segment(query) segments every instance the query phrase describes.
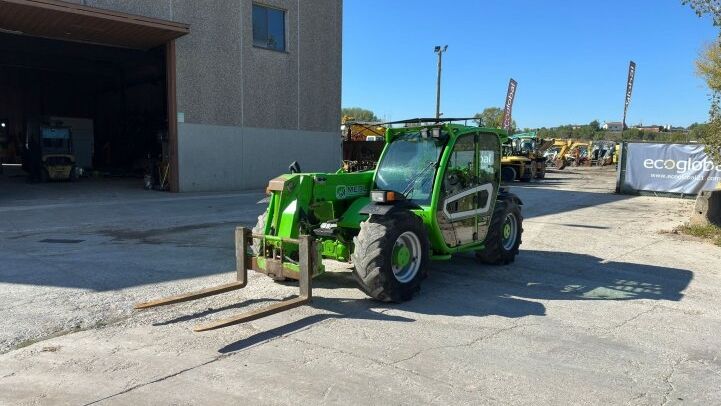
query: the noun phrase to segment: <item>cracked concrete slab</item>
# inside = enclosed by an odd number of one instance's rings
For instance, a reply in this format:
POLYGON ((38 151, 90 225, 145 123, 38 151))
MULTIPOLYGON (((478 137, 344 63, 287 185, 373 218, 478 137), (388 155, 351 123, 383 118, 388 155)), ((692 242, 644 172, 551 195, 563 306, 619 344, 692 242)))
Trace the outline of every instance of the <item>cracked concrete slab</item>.
POLYGON ((521 252, 515 264, 499 267, 479 266, 470 255, 434 263, 419 295, 405 304, 374 303, 356 289, 347 265, 327 262, 330 273, 314 280, 314 304, 239 326, 198 334, 191 326, 291 296, 298 289, 251 272, 249 288, 226 295, 145 312, 131 311, 134 302, 222 283, 233 277, 233 225, 252 225, 262 207, 255 204, 261 193, 169 195, 154 193, 100 191, 98 200, 87 190, 74 197, 65 193, 45 203, 26 198, 0 202, 0 254, 5 259, 0 274, 0 305, 5 310, 0 325, 0 404, 269 404, 593 404, 721 404, 721 269, 707 265, 721 262, 721 249, 666 232, 685 220, 693 206, 693 201, 613 195, 613 171, 597 168, 570 169, 549 174, 546 181, 513 187, 524 201, 525 230, 521 252), (83 239, 76 244, 47 244, 42 239, 83 239))

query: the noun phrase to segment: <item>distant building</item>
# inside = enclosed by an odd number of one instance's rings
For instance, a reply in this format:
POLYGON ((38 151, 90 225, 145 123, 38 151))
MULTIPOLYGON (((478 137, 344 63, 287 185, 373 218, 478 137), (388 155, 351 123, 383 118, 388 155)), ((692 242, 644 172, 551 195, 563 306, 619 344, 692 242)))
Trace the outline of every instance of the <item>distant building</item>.
POLYGON ((609 131, 619 132, 623 130, 623 123, 621 122, 604 122, 602 126, 600 127, 604 130, 609 131))
POLYGON ((632 127, 641 131, 654 133, 662 131, 665 127, 656 125, 647 126, 639 125, 634 127, 632 127))

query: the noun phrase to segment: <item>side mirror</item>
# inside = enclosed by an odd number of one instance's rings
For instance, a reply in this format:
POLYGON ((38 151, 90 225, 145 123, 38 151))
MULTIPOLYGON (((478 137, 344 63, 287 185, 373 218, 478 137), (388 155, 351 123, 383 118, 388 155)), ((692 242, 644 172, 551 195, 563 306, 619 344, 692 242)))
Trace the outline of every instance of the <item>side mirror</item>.
POLYGON ((297 161, 293 161, 288 168, 291 174, 298 173, 302 172, 299 164, 297 161))

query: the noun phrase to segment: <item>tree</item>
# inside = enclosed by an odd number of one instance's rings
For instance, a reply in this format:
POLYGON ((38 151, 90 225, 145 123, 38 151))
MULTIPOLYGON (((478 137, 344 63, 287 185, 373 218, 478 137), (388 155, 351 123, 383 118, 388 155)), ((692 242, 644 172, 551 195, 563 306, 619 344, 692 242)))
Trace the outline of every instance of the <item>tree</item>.
MULTIPOLYGON (((479 126, 491 128, 501 128, 503 124, 503 110, 498 107, 489 107, 484 109, 481 113, 476 113, 474 116, 475 121, 477 122, 479 126)), ((515 120, 513 120, 511 124, 511 133, 513 133, 517 127, 515 120)))
MULTIPOLYGON (((706 151, 714 162, 721 163, 721 38, 704 49, 696 62, 697 71, 698 75, 704 78, 711 91, 711 106, 709 110, 709 122, 707 126, 701 134, 701 140, 706 146, 706 151)), ((714 26, 721 26, 721 9, 718 5, 718 0, 681 0, 682 4, 687 4, 695 11, 698 16, 710 15, 712 17, 714 26)))
POLYGON ((709 110, 709 121, 704 131, 699 132, 701 139, 707 146, 706 150, 714 162, 721 162, 721 40, 707 46, 702 52, 696 62, 697 74, 705 80, 712 93, 710 97, 711 101, 711 106, 709 110))
POLYGON ((589 127, 595 132, 600 130, 600 124, 598 120, 593 120, 593 121, 589 123, 589 127))
POLYGON ((378 117, 374 113, 373 111, 359 107, 348 107, 346 108, 342 108, 341 114, 344 119, 350 119, 358 121, 362 121, 375 122, 379 121, 378 117))
POLYGON ((681 0, 682 5, 689 5, 696 13, 700 17, 708 14, 712 17, 714 26, 721 26, 721 10, 719 9, 718 0, 681 0))

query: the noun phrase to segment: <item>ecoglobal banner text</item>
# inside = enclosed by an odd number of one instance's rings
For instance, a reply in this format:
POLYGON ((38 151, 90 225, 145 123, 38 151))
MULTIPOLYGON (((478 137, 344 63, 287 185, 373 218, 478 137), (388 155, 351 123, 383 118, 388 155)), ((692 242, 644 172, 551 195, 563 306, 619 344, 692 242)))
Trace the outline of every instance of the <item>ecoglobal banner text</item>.
POLYGON ((622 190, 629 190, 674 193, 698 195, 702 190, 714 190, 721 181, 721 166, 711 161, 704 150, 704 145, 696 144, 666 144, 644 143, 628 143, 625 153, 625 173, 622 190))

